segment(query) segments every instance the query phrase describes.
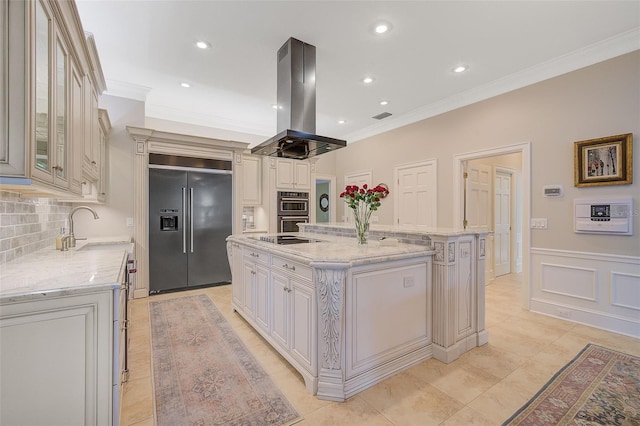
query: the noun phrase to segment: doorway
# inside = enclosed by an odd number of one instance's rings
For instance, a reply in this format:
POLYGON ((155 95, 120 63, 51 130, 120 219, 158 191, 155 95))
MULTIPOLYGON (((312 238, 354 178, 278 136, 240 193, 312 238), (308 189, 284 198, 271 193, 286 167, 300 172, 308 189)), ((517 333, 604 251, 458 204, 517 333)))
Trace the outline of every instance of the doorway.
POLYGON ((519 232, 519 230, 515 223, 512 224, 512 213, 514 213, 514 203, 515 199, 514 194, 515 172, 508 169, 495 166, 494 171, 494 183, 493 187, 494 195, 493 219, 494 243, 494 248, 493 265, 496 277, 506 275, 512 272, 511 259, 517 256, 517 249, 511 242, 512 231, 519 232))
POLYGON ((336 213, 335 204, 337 199, 336 190, 335 176, 328 176, 316 175, 315 186, 315 208, 310 208, 310 216, 313 215, 316 223, 328 223, 335 222, 336 213))
MULTIPOLYGON (((466 207, 467 200, 468 183, 464 176, 470 162, 477 160, 483 163, 491 165, 493 175, 492 186, 496 186, 494 180, 498 172, 508 172, 512 170, 517 170, 518 179, 511 178, 511 186, 512 190, 509 203, 511 207, 509 214, 511 224, 516 223, 521 227, 521 233, 511 232, 509 236, 510 257, 509 262, 511 272, 522 271, 522 306, 529 309, 530 258, 530 230, 528 226, 530 219, 530 195, 531 191, 530 150, 530 142, 456 155, 454 157, 453 171, 454 175, 454 226, 462 228, 468 211, 466 207), (505 166, 495 162, 497 158, 515 153, 520 153, 518 164, 505 166), (519 184, 515 193, 513 187, 515 181, 519 184)), ((489 257, 495 257, 496 250, 488 248, 488 255, 486 260, 487 269, 496 264, 495 260, 490 260, 489 257)), ((495 193, 492 202, 487 203, 493 210, 495 206, 495 193)), ((495 225, 493 218, 489 222, 492 229, 495 225)), ((484 282, 489 282, 488 275, 484 282)), ((487 238, 488 242, 495 238, 487 238)), ((495 237, 494 232, 490 235, 495 237)))

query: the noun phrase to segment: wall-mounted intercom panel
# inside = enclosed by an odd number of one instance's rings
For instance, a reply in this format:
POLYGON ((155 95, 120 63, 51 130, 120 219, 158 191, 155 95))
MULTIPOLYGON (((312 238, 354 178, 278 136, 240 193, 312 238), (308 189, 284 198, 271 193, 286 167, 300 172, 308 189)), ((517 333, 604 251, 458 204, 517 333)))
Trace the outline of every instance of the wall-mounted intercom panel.
POLYGON ((589 199, 574 199, 574 232, 579 233, 611 234, 618 235, 633 235, 633 198, 591 198, 589 199))

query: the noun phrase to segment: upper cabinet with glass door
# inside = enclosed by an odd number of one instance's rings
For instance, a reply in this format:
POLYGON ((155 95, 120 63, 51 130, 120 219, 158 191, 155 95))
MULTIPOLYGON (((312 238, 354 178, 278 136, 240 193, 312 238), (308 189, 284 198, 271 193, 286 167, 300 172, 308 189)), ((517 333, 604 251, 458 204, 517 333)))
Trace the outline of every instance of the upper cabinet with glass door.
POLYGON ((86 39, 73 1, 37 0, 20 1, 12 0, 2 3, 2 17, 8 29, 6 39, 1 42, 10 49, 3 49, 2 60, 3 69, 8 70, 2 92, 3 112, 7 117, 8 129, 3 129, 0 150, 0 183, 8 187, 15 186, 24 193, 80 196, 82 191, 82 174, 85 128, 92 128, 91 120, 98 120, 91 114, 87 114, 85 91, 92 91, 101 94, 104 88, 102 73, 94 58, 87 56, 86 39))

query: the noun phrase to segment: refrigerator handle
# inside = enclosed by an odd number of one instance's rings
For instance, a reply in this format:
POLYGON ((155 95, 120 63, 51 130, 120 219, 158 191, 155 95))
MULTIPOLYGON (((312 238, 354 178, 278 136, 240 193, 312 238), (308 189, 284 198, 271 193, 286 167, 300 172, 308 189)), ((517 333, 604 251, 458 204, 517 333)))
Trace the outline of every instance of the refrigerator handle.
POLYGON ((189 199, 190 201, 190 211, 189 209, 190 218, 189 223, 190 221, 190 252, 192 253, 194 252, 194 248, 193 221, 193 215, 194 193, 194 188, 192 187, 189 189, 190 193, 189 199))
POLYGON ((186 253, 186 188, 182 186, 182 192, 183 216, 182 220, 183 238, 183 253, 187 254, 186 253))

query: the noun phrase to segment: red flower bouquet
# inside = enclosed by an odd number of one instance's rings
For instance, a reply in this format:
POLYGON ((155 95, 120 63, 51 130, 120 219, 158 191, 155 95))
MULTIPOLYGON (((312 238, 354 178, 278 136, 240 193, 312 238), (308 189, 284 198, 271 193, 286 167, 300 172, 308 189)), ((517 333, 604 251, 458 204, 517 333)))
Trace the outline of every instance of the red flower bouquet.
POLYGON ((369 188, 365 183, 362 188, 355 185, 347 185, 344 192, 340 193, 340 197, 344 199, 348 207, 353 209, 358 241, 359 244, 366 244, 366 233, 368 230, 371 213, 379 208, 381 204, 381 200, 389 194, 389 190, 384 185, 380 184, 373 188, 369 188))

